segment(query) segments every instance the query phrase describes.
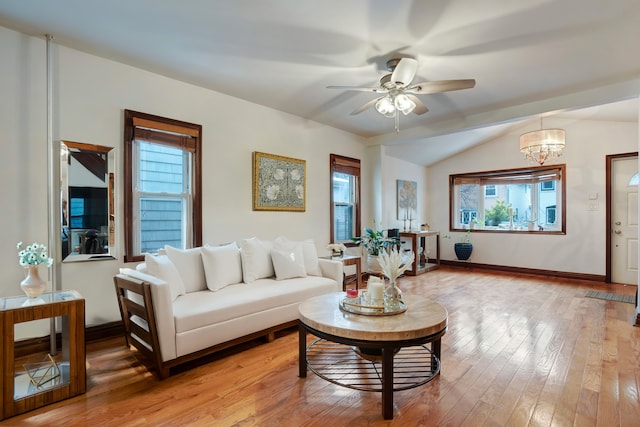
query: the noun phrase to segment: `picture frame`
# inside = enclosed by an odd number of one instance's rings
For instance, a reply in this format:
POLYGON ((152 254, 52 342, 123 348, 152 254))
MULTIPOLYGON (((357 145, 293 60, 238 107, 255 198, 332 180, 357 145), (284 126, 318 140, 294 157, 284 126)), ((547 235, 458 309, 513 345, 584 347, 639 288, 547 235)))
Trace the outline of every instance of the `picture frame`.
POLYGON ((304 212, 306 208, 306 161, 298 159, 260 152, 253 152, 253 211, 281 211, 304 212))
POLYGON ((397 180, 397 219, 402 220, 411 220, 416 218, 417 214, 417 181, 397 180))

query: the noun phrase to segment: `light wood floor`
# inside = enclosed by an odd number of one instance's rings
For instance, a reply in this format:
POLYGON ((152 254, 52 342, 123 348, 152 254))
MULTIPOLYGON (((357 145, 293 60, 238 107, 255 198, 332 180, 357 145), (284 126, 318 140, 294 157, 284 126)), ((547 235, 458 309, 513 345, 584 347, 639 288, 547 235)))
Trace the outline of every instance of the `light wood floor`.
POLYGON ((442 367, 440 376, 426 385, 394 394, 395 419, 383 421, 380 393, 356 391, 331 384, 310 373, 306 380, 297 377, 297 330, 286 331, 271 343, 257 342, 214 356, 202 363, 174 373, 169 379, 160 382, 124 345, 124 339, 112 339, 88 345, 88 390, 86 394, 3 421, 0 425, 133 426, 143 425, 262 426, 625 426, 640 426, 640 328, 633 327, 634 305, 586 298, 588 289, 634 295, 636 287, 536 276, 518 275, 445 267, 414 278, 402 278, 399 283, 404 292, 422 294, 443 304, 449 310, 449 328, 442 340, 442 367))

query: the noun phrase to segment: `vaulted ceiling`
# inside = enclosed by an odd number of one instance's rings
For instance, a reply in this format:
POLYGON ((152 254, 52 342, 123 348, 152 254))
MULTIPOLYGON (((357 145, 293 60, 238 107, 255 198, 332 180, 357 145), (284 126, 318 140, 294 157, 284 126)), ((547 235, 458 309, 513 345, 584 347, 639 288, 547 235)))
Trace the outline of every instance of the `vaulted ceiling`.
POLYGON ((34 36, 54 35, 55 43, 108 58, 335 127, 367 138, 369 144, 394 145, 394 155, 426 165, 490 138, 543 113, 580 115, 607 120, 638 121, 638 95, 640 91, 640 57, 637 46, 640 35, 640 2, 636 0, 542 0, 513 1, 495 0, 334 0, 312 1, 290 0, 108 0, 0 0, 0 25, 34 36), (401 116, 399 134, 394 131, 393 119, 382 117, 372 107, 355 116, 349 113, 377 95, 373 93, 326 89, 329 85, 377 86, 390 58, 411 57, 419 60, 415 82, 474 78, 478 84, 472 89, 418 96, 429 109, 428 114, 401 116), (598 106, 578 113, 575 109, 598 106))

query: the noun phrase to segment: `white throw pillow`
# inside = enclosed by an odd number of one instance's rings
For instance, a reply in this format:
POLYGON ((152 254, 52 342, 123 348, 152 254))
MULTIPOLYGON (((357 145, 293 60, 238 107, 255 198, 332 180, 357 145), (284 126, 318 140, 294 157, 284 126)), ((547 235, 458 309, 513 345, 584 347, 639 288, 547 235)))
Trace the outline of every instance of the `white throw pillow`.
POLYGON ((186 294, 184 283, 178 271, 167 255, 157 255, 145 254, 145 261, 148 274, 164 281, 168 283, 171 294, 172 300, 174 300, 180 295, 186 294))
POLYGON ((280 236, 274 240, 274 249, 283 250, 287 251, 299 246, 302 248, 303 255, 306 274, 316 276, 323 276, 319 265, 317 250, 314 242, 312 239, 308 239, 301 242, 290 241, 285 237, 280 236))
POLYGON ((318 259, 318 255, 315 243, 312 239, 307 239, 302 242, 302 246, 306 271, 308 275, 318 276, 322 276, 322 272, 319 263, 318 259))
POLYGON ((178 271, 183 281, 186 293, 198 291, 207 289, 203 265, 199 247, 185 250, 176 248, 166 245, 165 248, 167 255, 178 271))
POLYGON ((260 241, 256 238, 242 239, 240 244, 243 279, 244 283, 251 283, 258 279, 271 277, 275 274, 270 252, 269 243, 260 241))
POLYGON ((304 259, 302 249, 300 245, 289 251, 274 249, 271 251, 271 255, 277 280, 281 280, 298 277, 305 277, 307 276, 304 264, 304 259))
POLYGON ((212 291, 216 291, 221 289, 228 285, 242 283, 242 268, 240 250, 234 241, 233 243, 221 246, 210 246, 206 245, 200 249, 205 273, 207 287, 212 291))

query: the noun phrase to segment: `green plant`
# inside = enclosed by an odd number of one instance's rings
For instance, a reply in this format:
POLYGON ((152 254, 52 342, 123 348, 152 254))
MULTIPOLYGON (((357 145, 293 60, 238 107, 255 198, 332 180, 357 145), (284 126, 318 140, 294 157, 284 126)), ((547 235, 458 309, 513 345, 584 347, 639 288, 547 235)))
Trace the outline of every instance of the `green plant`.
MULTIPOLYGON (((459 243, 471 243, 471 230, 467 230, 463 235, 459 237, 459 243)), ((452 239, 451 235, 442 235, 441 237, 444 239, 452 239)))
POLYGON ((352 237, 351 240, 358 244, 362 244, 368 252, 372 255, 376 256, 380 254, 380 252, 384 250, 394 243, 395 239, 386 238, 383 231, 376 231, 368 227, 364 229, 365 233, 364 235, 357 237, 352 237))
POLYGON ((470 243, 471 241, 471 230, 468 230, 460 237, 459 242, 462 243, 470 243))
POLYGON ((485 220, 487 224, 493 225, 497 225, 501 222, 509 220, 509 209, 511 208, 511 204, 506 204, 504 200, 498 199, 493 207, 485 210, 485 220))

